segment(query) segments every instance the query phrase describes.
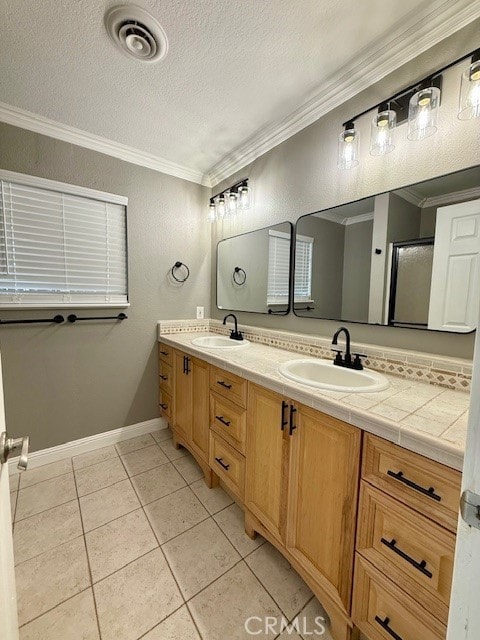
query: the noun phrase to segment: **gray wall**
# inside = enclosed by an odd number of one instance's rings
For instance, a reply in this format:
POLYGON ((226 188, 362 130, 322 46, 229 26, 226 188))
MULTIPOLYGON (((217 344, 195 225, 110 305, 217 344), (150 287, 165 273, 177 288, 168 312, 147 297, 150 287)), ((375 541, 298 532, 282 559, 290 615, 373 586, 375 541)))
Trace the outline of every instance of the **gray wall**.
POLYGON ((420 233, 421 213, 421 209, 393 193, 391 193, 389 200, 388 215, 387 238, 387 243, 406 241, 418 238, 420 233))
MULTIPOLYGON (((129 319, 117 324, 109 322, 54 326, 7 326, 0 328, 7 424, 10 434, 16 436, 30 434, 32 451, 156 417, 158 388, 156 344, 156 320, 161 319, 195 317, 196 305, 203 305, 208 318, 210 295, 210 233, 204 214, 209 191, 204 187, 111 158, 101 154, 6 125, 0 125, 0 168, 11 170, 128 196, 128 231, 130 308, 126 310, 129 319), (173 285, 166 275, 176 259, 188 263, 191 275, 184 285, 173 285)), ((42 311, 0 311, 1 319, 44 316, 42 311)))
POLYGON ((341 317, 360 322, 368 322, 368 317, 372 246, 373 219, 358 223, 347 225, 345 229, 344 264, 343 269, 342 312, 341 317))
MULTIPOLYGON (((342 224, 311 216, 301 220, 298 227, 298 234, 314 237, 312 260, 312 297, 314 301, 315 315, 323 315, 327 317, 340 317, 342 301, 343 260, 344 240, 345 228, 342 224)), ((298 304, 301 308, 306 305, 298 304)))
MULTIPOLYGON (((256 311, 267 312, 268 261, 269 255, 269 233, 266 229, 252 233, 239 236, 219 243, 217 251, 218 266, 217 271, 217 304, 225 310, 240 309, 248 311, 256 311), (238 286, 233 281, 233 271, 236 266, 243 268, 247 275, 245 284, 238 286)), ((237 279, 241 281, 243 274, 239 273, 237 279)))
MULTIPOLYGON (((478 164, 478 121, 461 122, 456 116, 461 72, 465 64, 451 68, 444 76, 442 103, 440 109, 437 134, 423 141, 411 142, 406 139, 406 124, 399 126, 395 151, 383 157, 372 157, 368 153, 371 112, 357 121, 360 137, 360 164, 355 170, 343 171, 336 167, 337 139, 343 122, 455 59, 478 48, 479 19, 397 71, 265 154, 215 187, 215 193, 248 175, 254 192, 254 210, 226 223, 219 224, 212 231, 214 244, 220 238, 289 219, 294 222, 300 216, 381 192, 395 189, 478 164)), ((360 325, 352 325, 353 340, 455 356, 472 357, 474 335, 453 335, 416 330, 360 325)), ((271 317, 253 314, 238 314, 242 323, 331 336, 339 323, 296 317, 271 317)), ((213 315, 220 318, 222 313, 213 308, 213 315)))

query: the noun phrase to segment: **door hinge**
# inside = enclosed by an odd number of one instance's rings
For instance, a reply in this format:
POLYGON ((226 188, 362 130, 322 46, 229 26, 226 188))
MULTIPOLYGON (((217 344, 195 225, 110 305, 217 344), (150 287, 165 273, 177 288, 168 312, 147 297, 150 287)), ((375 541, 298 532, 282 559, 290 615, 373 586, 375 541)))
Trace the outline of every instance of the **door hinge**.
POLYGON ((468 490, 463 492, 461 499, 460 508, 462 517, 466 523, 480 530, 480 495, 474 493, 468 490))

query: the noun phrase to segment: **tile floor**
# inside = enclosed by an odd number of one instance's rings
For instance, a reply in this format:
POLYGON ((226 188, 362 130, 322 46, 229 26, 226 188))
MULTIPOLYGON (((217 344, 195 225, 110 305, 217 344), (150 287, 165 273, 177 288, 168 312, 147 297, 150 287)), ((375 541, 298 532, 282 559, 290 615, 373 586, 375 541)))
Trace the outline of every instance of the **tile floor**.
POLYGON ((331 638, 330 634, 315 635, 315 617, 326 615, 307 586, 279 553, 261 538, 252 541, 244 533, 242 511, 221 488, 209 490, 195 461, 185 449, 176 450, 172 444, 170 432, 166 430, 134 438, 118 444, 31 470, 11 478, 11 490, 20 631, 20 640, 233 640, 247 638, 331 638), (251 635, 245 630, 245 620, 252 616, 272 616, 272 628, 264 632, 258 618, 251 621, 251 635), (282 619, 291 623, 298 615, 296 632, 281 629, 282 619))

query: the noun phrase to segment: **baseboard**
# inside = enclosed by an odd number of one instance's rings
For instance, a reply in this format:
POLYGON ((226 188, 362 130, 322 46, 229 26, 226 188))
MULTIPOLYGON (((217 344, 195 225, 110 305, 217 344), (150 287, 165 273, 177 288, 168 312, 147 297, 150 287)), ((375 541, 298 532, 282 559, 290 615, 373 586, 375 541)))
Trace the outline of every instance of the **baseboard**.
MULTIPOLYGON (((28 469, 32 469, 47 464, 107 446, 141 435, 155 431, 166 429, 168 427, 167 422, 164 418, 159 417, 150 420, 83 438, 69 442, 50 448, 31 453, 28 457, 28 469)), ((9 471, 10 475, 18 472, 17 469, 18 457, 9 459, 9 471)))

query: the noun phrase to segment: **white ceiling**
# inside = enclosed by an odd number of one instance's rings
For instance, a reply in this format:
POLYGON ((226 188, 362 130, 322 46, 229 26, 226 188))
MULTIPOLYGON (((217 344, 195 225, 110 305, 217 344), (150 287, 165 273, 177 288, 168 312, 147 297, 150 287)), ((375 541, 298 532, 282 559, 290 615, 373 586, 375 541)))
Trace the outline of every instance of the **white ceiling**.
POLYGON ((162 62, 147 64, 123 56, 108 38, 102 20, 107 9, 118 3, 98 0, 3 0, 0 34, 0 119, 95 148, 143 164, 197 181, 217 181, 303 127, 350 96, 345 88, 357 91, 415 55, 480 15, 480 2, 465 0, 337 0, 136 0, 160 21, 169 39, 169 53, 162 62), (368 75, 373 55, 377 54, 376 76, 368 75), (330 95, 334 86, 336 97, 325 100, 330 95))

